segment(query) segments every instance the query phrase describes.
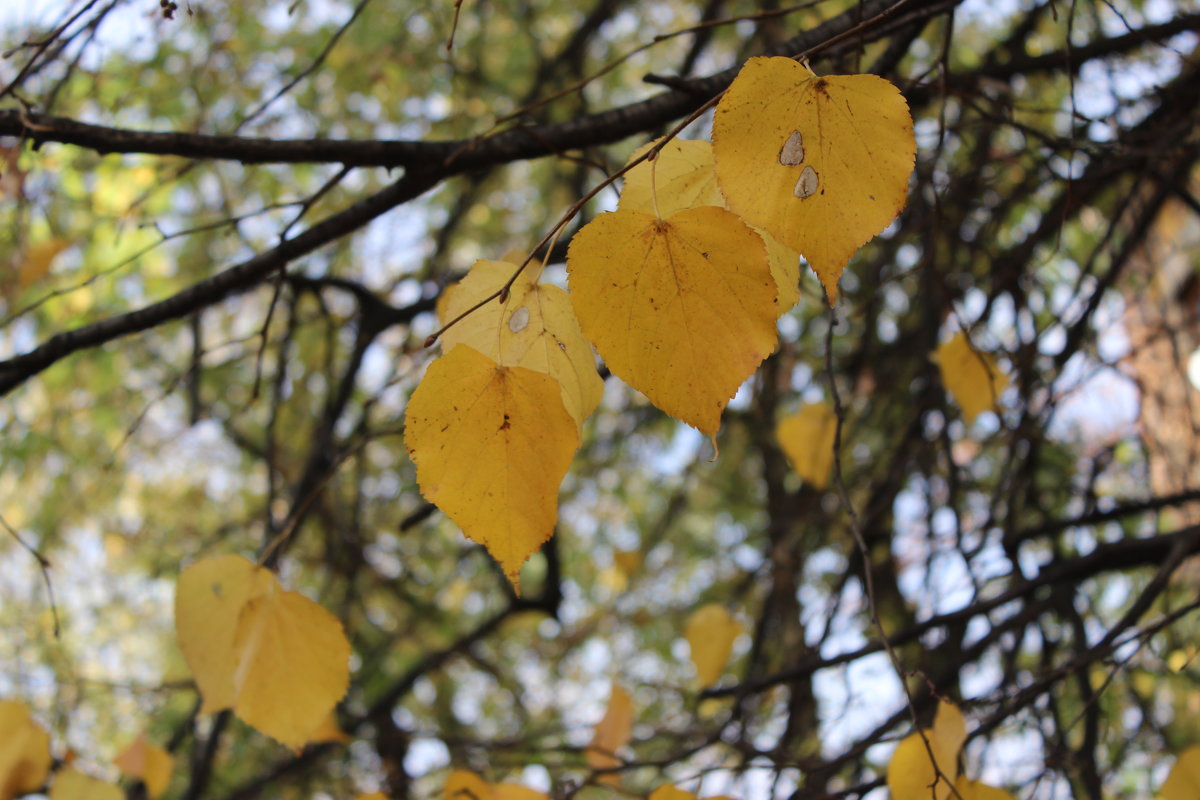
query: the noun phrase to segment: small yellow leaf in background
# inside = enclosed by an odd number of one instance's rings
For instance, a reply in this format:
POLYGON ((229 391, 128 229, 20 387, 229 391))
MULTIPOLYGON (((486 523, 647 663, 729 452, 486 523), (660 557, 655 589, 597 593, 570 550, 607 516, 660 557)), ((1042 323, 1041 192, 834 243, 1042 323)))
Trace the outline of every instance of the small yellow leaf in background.
POLYGON ((148 796, 153 800, 161 796, 169 784, 173 767, 173 757, 164 749, 149 742, 143 732, 116 757, 115 764, 123 774, 133 779, 142 781, 145 785, 148 796))
POLYGON ((202 714, 230 708, 248 724, 295 750, 303 746, 345 693, 348 686, 350 646, 337 619, 304 595, 284 590, 273 573, 240 556, 228 555, 202 560, 183 571, 178 582, 175 605, 177 638, 204 698, 202 714))
MULTIPOLYGON (((659 152, 654 161, 642 161, 626 173, 618 208, 667 217, 683 209, 706 206, 724 207, 725 202, 717 183, 711 143, 703 140, 672 139, 659 152)), ((657 140, 637 149, 631 157, 630 162, 639 157, 656 144, 657 140)))
POLYGON ((729 212, 714 206, 682 210, 663 220, 640 212, 620 210, 599 215, 573 237, 567 257, 571 298, 585 335, 595 344, 611 371, 647 396, 659 409, 713 437, 719 427, 721 413, 743 382, 775 347, 778 291, 770 271, 762 238, 729 212))
POLYGON ((232 707, 236 699, 233 677, 235 664, 234 640, 239 615, 249 600, 266 592, 276 581, 273 574, 241 556, 231 554, 202 560, 184 569, 177 583, 175 602, 175 619, 177 640, 203 698, 201 714, 213 713, 232 707))
MULTIPOLYGON (((567 293, 556 286, 535 284, 531 279, 535 271, 531 264, 514 282, 505 303, 494 300, 479 308, 452 327, 442 337, 443 352, 450 352, 457 343, 467 344, 503 367, 520 366, 552 376, 561 384, 563 404, 580 428, 600 402, 604 384, 597 372, 593 349, 581 332, 567 293)), ((472 267, 466 278, 446 290, 438 309, 441 322, 445 324, 500 289, 516 271, 518 265, 501 261, 478 260, 472 267)))
MULTIPOLYGON (((609 769, 620 766, 622 761, 614 754, 627 744, 632 734, 634 711, 632 699, 624 689, 614 683, 611 692, 610 701, 604 717, 595 727, 593 737, 586 752, 586 761, 592 769, 609 769)), ((619 776, 615 773, 608 773, 600 777, 600 781, 612 785, 619 785, 619 776)))
POLYGON ((492 785, 492 800, 548 800, 548 796, 542 792, 510 782, 492 785))
POLYGON ((696 672, 697 687, 703 688, 716 682, 724 672, 736 639, 743 631, 742 625, 720 603, 708 603, 692 613, 685 625, 685 636, 690 648, 691 656, 696 672))
POLYGON ((749 59, 718 105, 714 118, 713 141, 717 175, 729 209, 753 226, 768 230, 783 244, 803 254, 820 278, 830 302, 835 301, 838 278, 855 251, 886 227, 899 214, 906 201, 908 182, 915 160, 915 141, 907 103, 896 87, 876 75, 817 76, 787 57, 749 59))
POLYGON ((639 550, 634 550, 626 551, 618 550, 613 552, 613 560, 618 569, 628 578, 632 577, 641 570, 642 564, 642 556, 639 550))
POLYGON ((49 800, 124 800, 125 796, 121 789, 115 785, 87 776, 72 768, 65 768, 56 772, 49 793, 49 800))
MULTIPOLYGON (((1016 800, 1011 794, 1005 791, 978 781, 972 781, 961 775, 957 780, 955 788, 961 796, 961 800, 1016 800)), ((1200 797, 1200 795, 1193 795, 1193 797, 1200 797)))
POLYGON ((938 364, 943 384, 963 411, 964 419, 969 426, 982 411, 998 409, 998 396, 1008 387, 1008 377, 1000 369, 991 355, 973 349, 966 334, 961 331, 938 347, 933 359, 938 364))
POLYGON ((38 790, 45 782, 51 764, 50 743, 49 735, 34 721, 25 705, 15 701, 0 701, 0 800, 6 800, 38 790))
POLYGON ((383 792, 370 792, 372 793, 358 795, 354 800, 390 800, 383 792))
POLYGON ((521 367, 499 367, 496 362, 468 346, 460 344, 434 362, 411 397, 406 414, 405 443, 417 468, 417 479, 423 495, 459 525, 466 536, 485 546, 516 588, 521 566, 553 533, 557 517, 557 492, 579 442, 578 427, 563 405, 559 383, 550 376, 521 367))
POLYGON ((301 594, 275 588, 247 603, 238 620, 235 642, 236 661, 234 679, 237 696, 234 711, 243 721, 298 752, 348 689, 350 648, 339 621, 321 606, 301 594))
POLYGON ((817 489, 827 488, 833 465, 837 419, 833 408, 827 403, 819 402, 803 405, 799 411, 781 420, 776 427, 776 437, 791 466, 802 479, 817 489))
POLYGON ((647 800, 696 800, 697 796, 695 793, 680 789, 670 785, 663 785, 654 790, 648 797, 647 800))
POLYGON ((958 777, 957 757, 966 738, 965 720, 957 707, 943 700, 939 705, 933 728, 924 730, 925 740, 917 732, 904 738, 896 748, 887 770, 887 783, 893 800, 945 800, 952 795, 951 786, 958 777), (929 758, 931 749, 937 765, 937 772, 929 758))
POLYGON ((72 244, 68 241, 60 238, 52 238, 31 246, 25 252, 20 262, 17 280, 17 290, 25 289, 42 279, 49 271, 54 259, 72 244))
POLYGON ((1159 794, 1160 800, 1195 800, 1200 797, 1200 746, 1193 746, 1181 752, 1162 786, 1159 794))
POLYGON ((491 800, 491 788, 480 776, 473 772, 466 770, 455 770, 448 777, 444 787, 443 800, 491 800))

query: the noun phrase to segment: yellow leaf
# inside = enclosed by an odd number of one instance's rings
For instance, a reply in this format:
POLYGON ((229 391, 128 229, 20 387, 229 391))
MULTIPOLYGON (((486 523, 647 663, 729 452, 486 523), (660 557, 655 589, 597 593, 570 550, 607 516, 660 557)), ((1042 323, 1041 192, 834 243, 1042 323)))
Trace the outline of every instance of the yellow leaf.
POLYGON ((965 423, 970 425, 980 412, 997 409, 999 395, 1007 388, 1008 378, 999 368, 991 355, 973 349, 966 334, 961 331, 939 346, 933 358, 939 367, 943 384, 963 411, 965 423))
POLYGON ((124 800, 125 796, 118 786, 85 775, 72 768, 65 768, 56 772, 49 794, 49 800, 124 800))
POLYGON ((506 782, 499 784, 495 784, 491 787, 493 800, 548 800, 548 796, 541 792, 513 783, 506 782))
MULTIPOLYGON (((1016 800, 1011 794, 1005 791, 978 781, 972 781, 960 775, 955 787, 961 796, 961 800, 1016 800)), ((1193 800, 1199 795, 1192 795, 1193 800)))
POLYGON ((235 554, 197 561, 180 575, 175 604, 177 638, 204 698, 202 713, 232 708, 243 721, 295 750, 302 747, 347 691, 350 648, 338 620, 304 595, 283 590, 273 573, 235 554))
POLYGON ((516 588, 521 565, 552 535, 557 517, 557 491, 579 441, 577 425, 563 406, 559 384, 550 376, 521 367, 502 367, 469 346, 459 344, 432 364, 411 398, 406 412, 405 443, 417 468, 417 480, 423 495, 455 521, 469 538, 485 546, 516 588))
POLYGON ((696 671, 696 683, 701 688, 711 685, 721 677, 728 662, 735 640, 743 631, 741 624, 720 603, 708 603, 692 613, 685 625, 685 636, 690 648, 692 660, 696 671))
POLYGON ((318 604, 297 592, 285 591, 277 587, 249 601, 238 618, 235 640, 236 663, 233 677, 236 694, 235 712, 243 721, 297 751, 347 691, 349 679, 350 646, 337 619, 318 604))
MULTIPOLYGON (((725 202, 717 183, 711 144, 707 141, 672 139, 659 152, 654 161, 643 161, 626 172, 618 208, 663 217, 667 217, 683 209, 706 206, 724 207, 725 202)), ((656 144, 657 140, 637 149, 631 157, 630 162, 641 156, 656 144)))
POLYGON ((1200 746, 1193 746, 1180 753, 1176 762, 1169 773, 1159 792, 1160 800, 1194 800, 1200 796, 1200 746))
POLYGON ((201 714, 212 713, 233 707, 236 697, 233 680, 235 660, 234 641, 237 620, 242 608, 252 599, 261 595, 277 583, 275 576, 268 570, 259 567, 241 556, 231 554, 202 560, 183 570, 177 585, 175 603, 175 622, 178 642, 203 698, 201 714))
POLYGON ((820 402, 805 405, 797 412, 781 420, 776 427, 776 437, 791 466, 802 479, 817 489, 826 489, 832 471, 837 419, 833 409, 828 403, 820 402))
POLYGON ((50 743, 49 735, 34 721, 27 708, 17 701, 0 701, 0 800, 10 800, 14 797, 36 791, 44 784, 51 764, 50 743))
MULTIPOLYGON (((718 187, 711 142, 706 141, 673 139, 662 149, 655 162, 642 162, 628 172, 618 208, 666 218, 683 209, 705 206, 726 207, 726 202, 718 187), (657 209, 651 194, 652 169, 657 191, 657 209)), ((778 287, 778 315, 789 311, 799 300, 799 254, 760 228, 753 228, 764 240, 771 272, 778 287)), ((635 150, 631 161, 652 147, 654 142, 635 150)))
POLYGON ((640 571, 642 564, 642 557, 640 551, 636 550, 626 551, 618 550, 613 552, 613 560, 618 569, 628 578, 633 576, 640 571))
POLYGON ((335 712, 332 708, 316 729, 309 733, 307 739, 309 743, 345 743, 351 741, 351 737, 338 726, 335 712))
POLYGON ((663 785, 654 790, 648 797, 647 800, 696 800, 697 796, 695 793, 680 789, 670 785, 663 785))
POLYGON ((173 757, 166 750, 151 743, 147 739, 144 732, 117 756, 115 763, 119 770, 125 775, 136 780, 141 780, 145 785, 148 796, 153 800, 161 796, 169 784, 173 766, 173 757))
MULTIPOLYGON (((447 331, 442 338, 443 352, 449 352, 457 343, 467 344, 503 367, 518 366, 553 376, 560 384, 563 404, 579 427, 599 404, 604 385, 597 372, 593 349, 581 332, 567 293, 556 286, 535 284, 531 279, 534 271, 531 265, 513 283, 505 304, 494 300, 476 310, 447 331)), ((444 324, 500 289, 516 271, 517 265, 501 261, 478 260, 464 280, 447 289, 439 306, 439 316, 444 324)))
POLYGON ((372 793, 358 795, 354 800, 390 800, 383 792, 370 792, 372 793))
POLYGON ((924 730, 925 739, 915 732, 902 740, 895 750, 887 770, 887 783, 893 800, 945 800, 952 796, 951 786, 958 777, 957 757, 966 737, 965 720, 957 707, 943 700, 939 705, 933 728, 924 730), (930 758, 930 749, 937 764, 937 772, 930 758))
POLYGON ((718 105, 714 118, 713 137, 717 176, 729 208, 749 224, 769 231, 783 244, 802 253, 820 278, 830 302, 834 302, 838 278, 855 251, 887 226, 903 208, 915 157, 915 141, 907 103, 896 87, 876 75, 818 76, 788 58, 752 58, 747 62, 718 105))
POLYGON ((467 770, 455 770, 448 777, 444 787, 443 800, 492 800, 492 791, 488 784, 479 776, 475 773, 467 770))
POLYGON ((612 372, 643 393, 661 410, 713 437, 719 427, 721 413, 741 384, 774 349, 777 292, 761 237, 726 210, 711 206, 680 211, 663 220, 637 211, 619 211, 601 214, 573 237, 567 257, 571 298, 585 335, 594 343, 612 372))
MULTIPOLYGON (((592 769, 609 769, 620 766, 622 761, 614 754, 628 743, 632 733, 634 714, 632 699, 624 689, 614 683, 611 692, 610 701, 604 717, 595 727, 592 740, 586 752, 586 761, 592 769)), ((617 773, 609 773, 599 777, 602 782, 614 785, 620 783, 617 773)))

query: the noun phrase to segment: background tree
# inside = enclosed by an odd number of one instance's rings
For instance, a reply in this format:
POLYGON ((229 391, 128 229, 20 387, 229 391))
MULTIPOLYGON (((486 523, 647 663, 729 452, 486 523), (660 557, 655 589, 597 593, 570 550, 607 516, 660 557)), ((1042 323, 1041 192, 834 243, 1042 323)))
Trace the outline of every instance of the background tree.
MULTIPOLYGON (((1200 8, 1191 2, 975 2, 971 0, 817 0, 793 6, 739 0, 449 3, 59 0, 6 10, 0 85, 3 436, 0 697, 19 700, 97 776, 141 729, 176 755, 170 798, 344 797, 379 788, 393 798, 438 796, 450 765, 572 796, 645 795, 665 782, 747 798, 880 796, 892 743, 952 699, 968 718, 963 770, 1027 797, 1151 796, 1176 751, 1198 741, 1196 669, 1196 400, 1183 368, 1195 343, 1200 8), (780 321, 781 343, 725 414, 715 462, 705 440, 611 377, 561 492, 559 533, 526 568, 518 598, 488 556, 420 496, 401 438, 405 405, 428 360, 436 298, 478 258, 530 251, 568 207, 615 172, 631 153, 724 90, 748 56, 805 56, 818 74, 873 72, 899 85, 913 112, 919 153, 906 211, 851 262, 832 312, 806 270, 800 304, 780 321), (266 554, 269 565, 340 618, 354 647, 352 685, 336 720, 348 737, 292 753, 224 713, 206 717, 174 643, 170 601, 182 566, 216 553, 266 554), (992 411, 968 420, 930 356, 957 331, 998 359, 1011 384, 992 411), (778 420, 817 400, 835 408, 840 444, 829 484, 797 478, 774 435, 778 420), (704 603, 723 605, 746 625, 722 678, 698 692, 683 636, 688 618, 704 603), (637 726, 612 767, 584 753, 614 683, 629 690, 637 726)), ((586 204, 549 253, 548 279, 558 280, 569 234, 617 199, 611 187, 586 204)), ((704 115, 683 135, 705 137, 712 119, 704 115)))

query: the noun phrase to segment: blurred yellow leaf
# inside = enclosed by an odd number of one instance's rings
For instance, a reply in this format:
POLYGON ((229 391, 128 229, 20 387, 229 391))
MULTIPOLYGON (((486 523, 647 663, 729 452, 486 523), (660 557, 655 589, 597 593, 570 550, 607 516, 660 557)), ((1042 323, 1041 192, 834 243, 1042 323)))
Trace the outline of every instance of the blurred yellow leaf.
POLYGON ((1016 800, 1011 794, 1005 791, 978 781, 972 781, 961 775, 954 786, 961 796, 961 800, 1016 800))
POLYGON ((350 646, 337 619, 318 604, 296 592, 284 591, 276 585, 272 590, 249 601, 238 619, 235 647, 237 656, 234 679, 237 696, 234 711, 243 721, 297 751, 346 692, 349 682, 350 646))
MULTIPOLYGON (((558 287, 533 283, 535 268, 531 264, 512 285, 506 302, 492 301, 474 311, 442 335, 443 352, 449 352, 458 343, 466 344, 495 361, 501 367, 519 366, 552 376, 560 383, 563 404, 579 427, 600 403, 604 383, 598 375, 592 346, 583 336, 567 293, 558 287)), ((472 267, 466 278, 446 290, 437 310, 443 325, 500 289, 516 271, 518 265, 502 261, 478 260, 472 267)))
POLYGON ((141 780, 145 785, 148 796, 153 800, 161 796, 169 784, 173 767, 173 756, 164 749, 148 741, 143 732, 116 757, 115 763, 119 770, 125 775, 136 780, 141 780))
POLYGON ((45 782, 51 762, 49 735, 34 721, 27 708, 19 702, 0 700, 0 800, 10 800, 14 797, 38 790, 45 782))
MULTIPOLYGON (((624 689, 613 683, 609 704, 604 716, 595 727, 592 740, 586 751, 586 761, 592 769, 610 769, 621 766, 622 761, 614 754, 628 743, 632 733, 634 714, 632 698, 624 689)), ((613 785, 619 784, 620 780, 617 773, 607 773, 598 778, 601 782, 613 785)))
POLYGON ((434 362, 411 397, 406 414, 405 443, 417 468, 417 479, 423 495, 455 521, 469 538, 485 546, 516 588, 521 566, 552 535, 557 517, 557 492, 579 442, 578 426, 563 406, 559 383, 549 375, 520 367, 503 367, 467 345, 460 344, 434 362))
POLYGON ((370 792, 372 793, 358 795, 354 800, 390 800, 383 792, 370 792))
POLYGON ((798 412, 782 419, 776 427, 776 437, 791 466, 802 479, 817 489, 827 488, 833 465, 837 418, 832 406, 823 402, 803 405, 798 412))
POLYGON ((548 800, 548 796, 542 792, 510 782, 500 783, 491 786, 493 800, 548 800))
POLYGON ((647 800, 696 800, 696 794, 670 785, 664 785, 657 788, 648 796, 647 800))
POLYGON ((939 367, 943 384, 963 411, 964 419, 969 426, 980 412, 997 409, 999 396, 1008 387, 1008 377, 999 368, 991 355, 973 349, 966 334, 958 331, 950 340, 940 344, 933 358, 939 367))
POLYGON ((660 409, 713 438, 719 426, 722 412, 739 387, 775 347, 778 292, 761 237, 726 210, 714 207, 684 209, 663 220, 638 211, 621 210, 599 215, 573 237, 567 256, 571 297, 583 331, 595 345, 612 372, 643 393, 660 409))
POLYGON ((1200 797, 1200 746, 1193 746, 1181 752, 1161 788, 1159 794, 1160 800, 1195 800, 1200 797))
POLYGON ((71 242, 61 238, 51 238, 30 246, 24 253, 19 265, 17 281, 17 289, 22 290, 36 283, 48 273, 56 257, 64 250, 71 246, 71 242))
POLYGON ((618 569, 627 577, 633 577, 636 573, 640 571, 642 564, 642 557, 640 551, 636 550, 626 551, 618 550, 613 552, 613 560, 618 569))
POLYGON ((125 800, 125 794, 116 785, 87 776, 72 768, 67 768, 56 771, 50 788, 49 800, 125 800))
POLYGON ((232 708, 243 721, 295 750, 303 746, 348 688, 350 647, 337 619, 304 595, 284 590, 273 573, 237 555, 228 555, 199 561, 181 573, 176 593, 176 630, 180 645, 202 692, 204 713, 232 708))
POLYGON ((466 770, 455 770, 448 777, 445 784, 443 794, 443 800, 491 800, 491 788, 480 776, 473 772, 466 770))
POLYGON ((696 674, 696 685, 701 688, 711 685, 721 677, 728 662, 735 640, 743 631, 742 626, 722 604, 708 603, 692 613, 685 625, 685 637, 689 645, 696 674))
POLYGON ((839 276, 855 251, 887 226, 903 208, 915 157, 915 141, 907 103, 896 87, 876 75, 818 76, 789 58, 753 58, 747 61, 717 107, 712 133, 717 175, 729 209, 754 226, 766 229, 783 244, 803 254, 820 278, 830 302, 835 300, 839 276))
POLYGON ((966 738, 965 719, 957 707, 943 700, 939 705, 933 728, 924 730, 924 737, 916 732, 902 740, 895 750, 887 769, 887 783, 893 800, 945 800, 952 796, 952 786, 958 777, 957 756, 966 738), (930 750, 937 765, 937 770, 930 758, 930 750))
MULTIPOLYGON (((684 209, 705 206, 724 207, 725 201, 718 188, 711 143, 703 140, 684 140, 676 138, 665 144, 654 160, 641 162, 626 172, 618 208, 664 217, 684 209)), ((637 149, 631 157, 630 162, 641 156, 656 144, 657 140, 637 149)))

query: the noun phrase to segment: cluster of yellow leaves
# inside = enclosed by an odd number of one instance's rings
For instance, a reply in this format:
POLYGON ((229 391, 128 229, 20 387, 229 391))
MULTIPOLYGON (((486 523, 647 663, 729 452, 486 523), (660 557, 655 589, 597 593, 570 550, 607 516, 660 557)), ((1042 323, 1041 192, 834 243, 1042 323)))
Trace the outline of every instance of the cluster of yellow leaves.
MULTIPOLYGON (((49 778, 52 761, 49 734, 35 722, 25 705, 14 701, 0 701, 0 800, 8 800, 40 790, 49 778)), ((169 753, 148 741, 143 733, 118 756, 116 764, 123 774, 144 782, 148 796, 153 800, 161 796, 168 786, 173 766, 173 758, 169 753)), ((49 794, 50 800, 123 800, 125 794, 118 786, 86 775, 68 764, 64 765, 53 774, 49 794)))
POLYGON ((715 439, 724 409, 737 390, 776 346, 776 320, 799 300, 799 256, 812 264, 832 303, 840 274, 856 250, 890 223, 902 210, 915 157, 915 142, 906 102, 894 85, 872 75, 819 77, 788 58, 758 58, 749 60, 717 107, 712 142, 675 140, 646 146, 634 156, 647 159, 630 167, 617 211, 600 214, 572 237, 567 257, 569 295, 504 262, 479 261, 461 283, 447 290, 439 306, 443 350, 413 394, 407 410, 405 436, 423 494, 495 558, 515 587, 522 564, 552 535, 557 518, 557 490, 578 445, 583 422, 599 401, 601 385, 595 370, 593 344, 610 370, 664 411, 715 439))
POLYGON ((176 585, 175 616, 177 639, 203 697, 201 713, 212 713, 231 708, 243 721, 297 751, 308 741, 329 739, 330 714, 348 688, 350 646, 337 619, 320 606, 297 592, 285 591, 273 573, 238 555, 228 555, 202 560, 185 569, 176 585))
POLYGON ((887 770, 887 783, 893 800, 947 800, 953 796, 961 800, 1015 800, 1007 792, 967 778, 959 773, 958 765, 959 753, 967 737, 965 719, 957 707, 943 700, 939 705, 933 727, 910 735, 901 741, 894 752, 887 770))

